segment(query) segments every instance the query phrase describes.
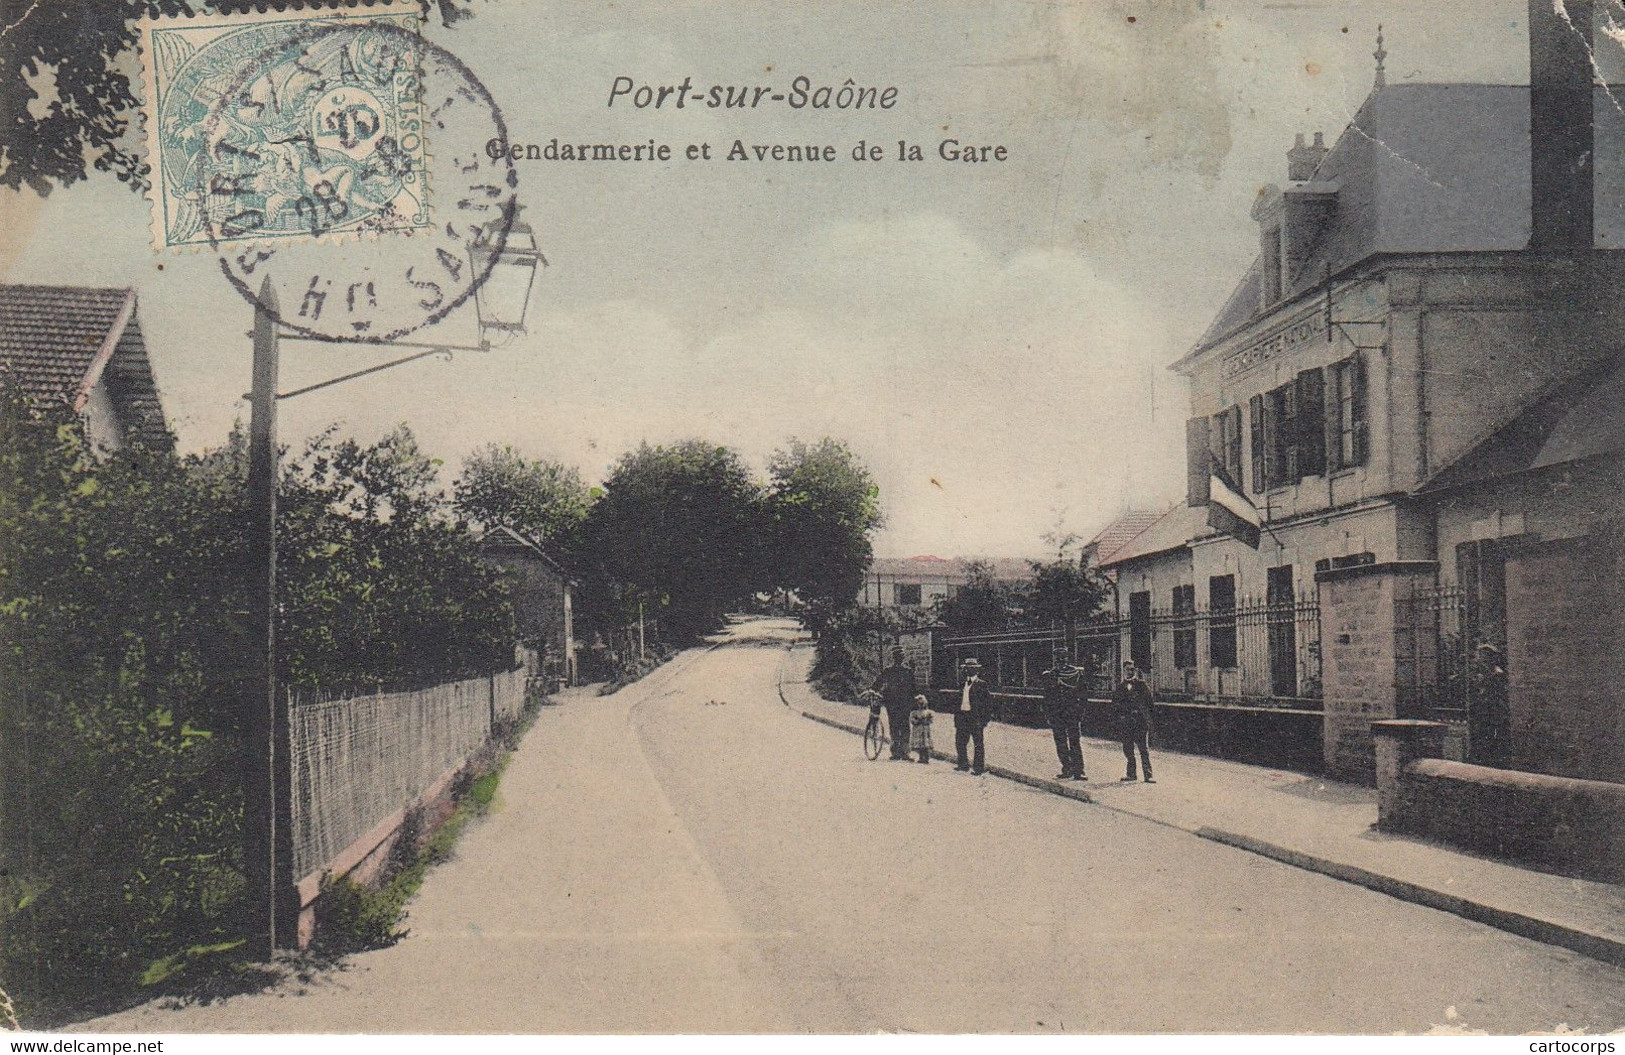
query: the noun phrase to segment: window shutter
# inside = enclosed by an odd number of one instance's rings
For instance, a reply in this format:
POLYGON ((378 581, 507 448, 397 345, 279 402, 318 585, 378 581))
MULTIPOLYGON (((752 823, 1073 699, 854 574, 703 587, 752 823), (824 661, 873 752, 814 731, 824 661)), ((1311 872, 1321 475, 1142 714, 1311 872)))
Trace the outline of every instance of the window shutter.
POLYGON ((1301 408, 1298 397, 1298 387, 1295 382, 1282 386, 1284 411, 1283 420, 1277 428, 1284 454, 1283 477, 1278 483, 1295 483, 1302 477, 1299 428, 1301 408))
POLYGON ((1209 446, 1209 419, 1204 416, 1188 419, 1186 429, 1187 451, 1187 505, 1191 507, 1207 506, 1210 496, 1210 470, 1208 460, 1211 456, 1209 446))
POLYGON ((1254 493, 1262 493, 1266 488, 1266 448, 1265 437, 1264 400, 1262 395, 1253 395, 1249 401, 1252 484, 1251 488, 1254 493))
POLYGON ((1239 405, 1233 405, 1227 413, 1228 426, 1226 432, 1226 470, 1233 484, 1240 489, 1243 485, 1241 422, 1241 410, 1239 405))
POLYGON ((1348 364, 1352 374, 1353 396, 1353 464, 1362 465, 1366 463, 1368 452, 1367 394, 1366 365, 1363 356, 1357 356, 1348 364))
POLYGON ((1341 463, 1341 379, 1344 368, 1341 364, 1335 364, 1325 373, 1324 404, 1324 424, 1323 443, 1325 454, 1326 471, 1328 475, 1343 467, 1341 463))
POLYGON ((1301 475, 1323 475, 1326 470, 1326 425, 1324 375, 1320 367, 1299 373, 1297 380, 1298 391, 1300 456, 1299 467, 1301 475))

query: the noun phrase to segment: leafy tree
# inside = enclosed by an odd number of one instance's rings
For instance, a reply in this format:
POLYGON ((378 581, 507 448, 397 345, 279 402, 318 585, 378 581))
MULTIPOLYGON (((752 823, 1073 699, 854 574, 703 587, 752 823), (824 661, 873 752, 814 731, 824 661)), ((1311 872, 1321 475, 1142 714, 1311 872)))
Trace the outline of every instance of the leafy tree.
POLYGON ((938 618, 953 631, 961 632, 1002 629, 1009 625, 1013 608, 1017 599, 1010 587, 995 578, 992 563, 984 560, 974 560, 969 563, 967 570, 967 582, 949 597, 939 603, 938 618))
POLYGON ((1039 625, 1060 626, 1070 633, 1077 623, 1088 619, 1098 613, 1106 597, 1107 585, 1099 574, 1083 567, 1077 560, 1062 556, 1049 562, 1029 561, 1033 577, 1025 592, 1024 605, 1026 619, 1039 625))
MULTIPOLYGON (((56 185, 65 186, 86 178, 86 163, 138 189, 145 186, 150 171, 142 162, 133 124, 136 102, 126 71, 134 66, 127 53, 134 47, 140 18, 191 13, 211 7, 228 13, 255 8, 252 0, 215 0, 205 3, 182 0, 0 0, 0 185, 16 190, 26 185, 43 197, 56 185)), ((443 24, 450 26, 471 14, 469 0, 435 0, 443 24)))
POLYGON ((814 612, 852 604, 872 558, 871 533, 883 524, 877 487, 869 471, 845 444, 827 437, 811 445, 794 439, 770 459, 769 506, 773 520, 771 547, 772 572, 780 584, 795 589, 814 612))
MULTIPOLYGON (((33 1022, 76 1002, 128 987, 186 950, 225 944, 241 932, 239 717, 248 688, 247 588, 254 576, 244 544, 246 445, 239 429, 224 448, 194 459, 135 449, 95 458, 72 411, 0 398, 0 818, 0 976, 33 1022)), ((434 466, 404 428, 370 447, 323 434, 289 464, 281 490, 280 659, 287 682, 337 688, 482 673, 511 664, 511 618, 506 603, 436 489, 434 466)))
POLYGON ((453 486, 455 507, 460 514, 483 529, 506 527, 530 538, 569 545, 584 522, 596 495, 583 483, 579 471, 556 462, 527 459, 511 447, 489 444, 473 452, 465 461, 462 473, 453 486))
POLYGON ((466 532, 453 519, 437 484, 438 463, 422 453, 410 429, 403 425, 371 446, 335 438, 331 430, 313 439, 285 473, 279 518, 279 585, 282 676, 292 684, 340 689, 475 676, 512 665, 513 619, 493 572, 480 561, 466 532))
POLYGON ((714 627, 726 608, 760 587, 765 521, 762 492, 736 451, 695 439, 666 446, 643 445, 618 460, 583 528, 585 552, 608 579, 625 587, 620 600, 635 610, 637 598, 655 600, 667 627, 683 640, 714 627))

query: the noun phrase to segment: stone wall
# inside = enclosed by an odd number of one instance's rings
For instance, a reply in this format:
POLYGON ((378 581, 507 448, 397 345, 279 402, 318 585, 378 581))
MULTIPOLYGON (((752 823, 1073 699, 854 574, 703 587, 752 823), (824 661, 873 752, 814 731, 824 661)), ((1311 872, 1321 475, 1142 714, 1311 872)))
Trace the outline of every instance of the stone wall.
POLYGON ((1625 674, 1621 645, 1625 643, 1625 565, 1617 541, 1606 536, 1547 543, 1520 551, 1506 562, 1508 689, 1513 763, 1517 768, 1555 775, 1625 783, 1625 714, 1621 687, 1625 674))
POLYGON ((1428 757, 1437 754, 1443 741, 1443 726, 1437 722, 1377 722, 1374 732, 1379 742, 1379 829, 1422 836, 1484 853, 1532 862, 1565 874, 1615 883, 1625 881, 1625 784, 1504 770, 1428 757))
POLYGON ((1422 671, 1417 666, 1430 662, 1432 643, 1428 634, 1418 636, 1414 621, 1404 617, 1403 604, 1411 591, 1431 586, 1437 574, 1434 562, 1391 562, 1319 573, 1317 577, 1321 609, 1324 703, 1323 746, 1325 770, 1332 775, 1372 783, 1375 778, 1375 755, 1370 723, 1410 713, 1422 671))

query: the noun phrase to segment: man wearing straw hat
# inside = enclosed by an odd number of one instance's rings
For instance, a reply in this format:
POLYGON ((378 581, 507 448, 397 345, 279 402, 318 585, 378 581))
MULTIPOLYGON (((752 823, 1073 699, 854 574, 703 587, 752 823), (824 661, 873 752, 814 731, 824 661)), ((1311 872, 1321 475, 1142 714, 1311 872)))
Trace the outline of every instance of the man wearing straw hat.
POLYGON ((957 757, 956 769, 980 775, 985 772, 985 750, 984 735, 985 727, 992 717, 992 700, 986 683, 980 676, 981 664, 973 657, 962 663, 963 678, 958 705, 955 711, 955 733, 957 757), (974 741, 974 760, 969 759, 967 749, 974 741))

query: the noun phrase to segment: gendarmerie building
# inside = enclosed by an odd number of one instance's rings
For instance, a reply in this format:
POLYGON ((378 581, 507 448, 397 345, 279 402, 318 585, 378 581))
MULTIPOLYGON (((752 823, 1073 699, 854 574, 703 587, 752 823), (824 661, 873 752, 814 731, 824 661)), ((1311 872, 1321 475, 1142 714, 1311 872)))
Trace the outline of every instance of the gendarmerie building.
POLYGON ((1530 0, 1530 85, 1385 84, 1379 35, 1375 88, 1335 143, 1301 136, 1287 153, 1284 182, 1264 188, 1250 209, 1261 251, 1203 337, 1172 368, 1190 380, 1192 503, 1173 510, 1103 564, 1118 582, 1122 653, 1150 666, 1159 700, 1322 715, 1323 760, 1332 772, 1369 775, 1371 719, 1414 716, 1449 721, 1448 752, 1459 758, 1562 775, 1625 780, 1619 521, 1625 512, 1625 377, 1620 350, 1625 336, 1625 124, 1625 91, 1594 83, 1587 4, 1567 2, 1570 23, 1546 0, 1530 0), (1207 526, 1209 458, 1256 509, 1263 528, 1257 548, 1207 526))

